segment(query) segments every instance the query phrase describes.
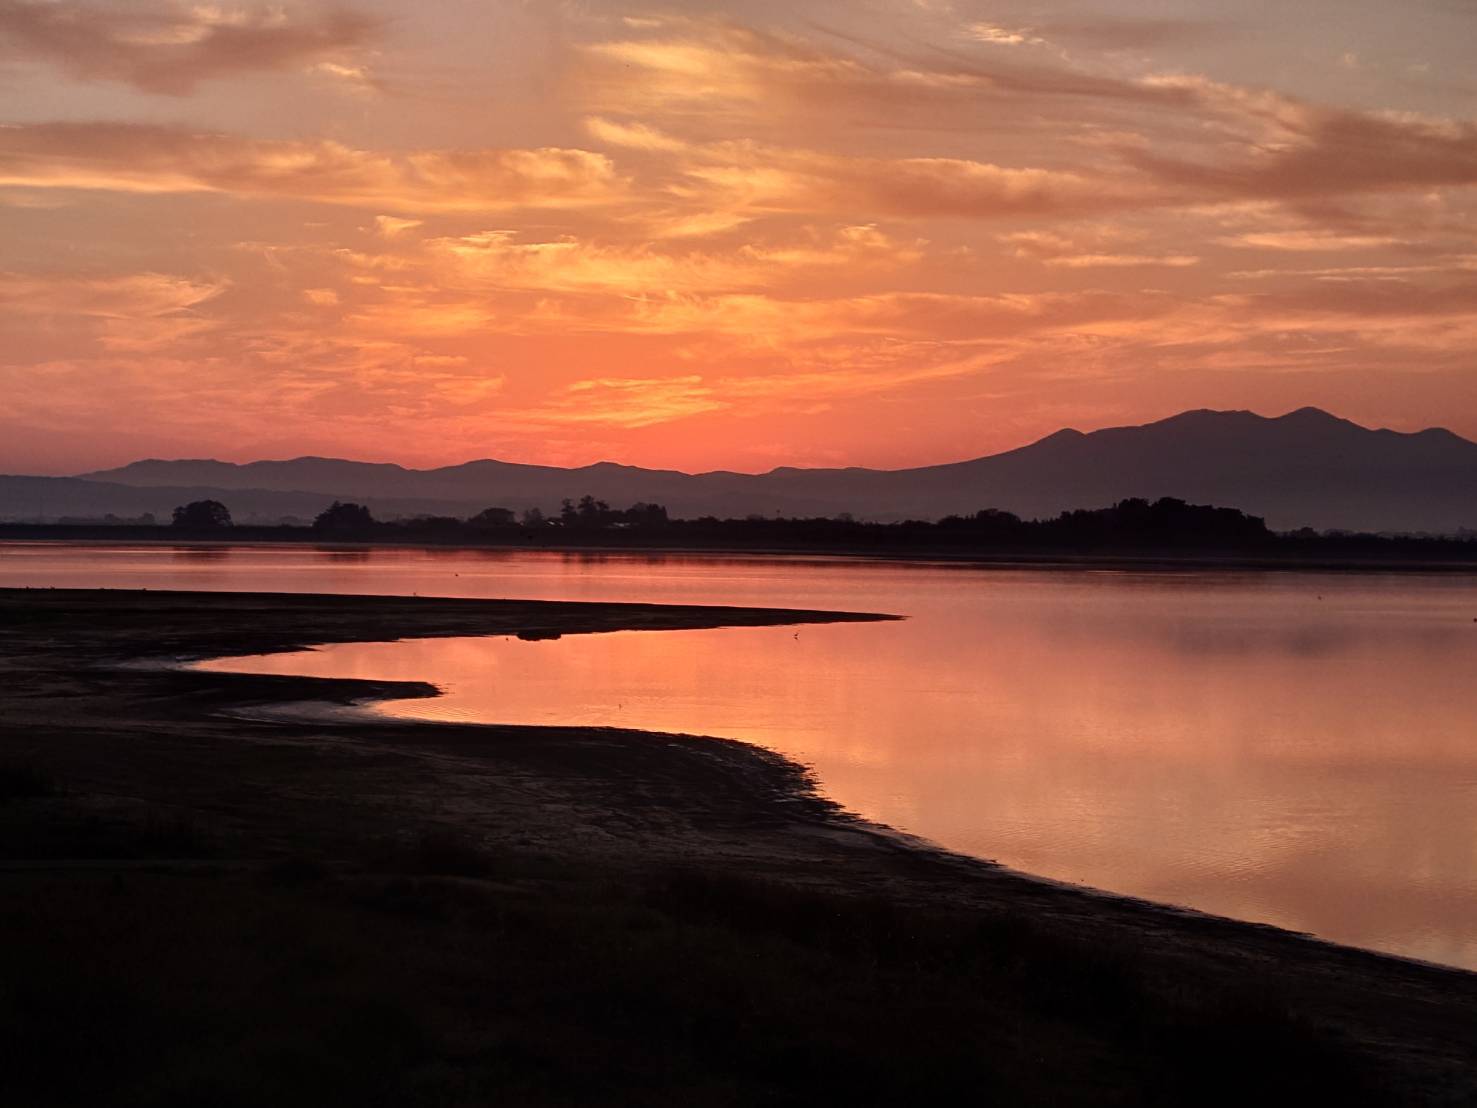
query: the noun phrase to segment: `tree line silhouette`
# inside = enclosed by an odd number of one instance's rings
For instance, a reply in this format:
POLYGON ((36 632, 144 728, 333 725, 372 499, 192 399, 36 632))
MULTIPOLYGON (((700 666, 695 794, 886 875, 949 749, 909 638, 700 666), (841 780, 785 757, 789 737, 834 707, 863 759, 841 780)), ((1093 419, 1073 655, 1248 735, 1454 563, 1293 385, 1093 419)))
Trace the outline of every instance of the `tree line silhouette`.
POLYGON ((228 507, 217 501, 199 501, 175 508, 172 529, 182 535, 209 536, 250 531, 253 538, 317 538, 331 541, 493 545, 660 546, 731 549, 826 549, 865 552, 914 551, 969 552, 1216 551, 1314 557, 1477 557, 1477 535, 1454 538, 1379 535, 1343 532, 1273 532, 1261 518, 1234 508, 1192 504, 1176 498, 1128 498, 1107 508, 1071 510, 1045 519, 1028 519, 1000 509, 983 509, 969 515, 952 515, 936 521, 866 522, 847 516, 803 518, 753 515, 742 518, 673 519, 663 505, 641 502, 620 510, 588 495, 563 501, 556 513, 491 506, 471 517, 429 516, 380 521, 361 503, 334 501, 307 527, 234 527, 228 507))

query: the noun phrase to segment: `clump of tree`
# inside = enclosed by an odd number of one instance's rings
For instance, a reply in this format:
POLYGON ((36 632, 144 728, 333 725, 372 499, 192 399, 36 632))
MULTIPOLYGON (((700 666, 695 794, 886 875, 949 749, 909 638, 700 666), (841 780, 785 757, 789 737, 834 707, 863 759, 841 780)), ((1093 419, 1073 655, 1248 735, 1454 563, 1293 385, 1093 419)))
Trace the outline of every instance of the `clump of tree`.
POLYGON ((392 524, 374 524, 374 532, 381 535, 388 527, 404 532, 401 537, 418 541, 455 541, 473 535, 485 535, 487 530, 473 526, 472 521, 450 516, 421 515, 409 519, 399 520, 392 524))
POLYGON ((582 530, 594 530, 615 527, 650 527, 664 525, 669 522, 667 511, 663 505, 640 502, 625 510, 612 509, 609 504, 590 495, 586 495, 577 502, 567 498, 562 501, 560 514, 558 518, 559 523, 566 528, 582 530))
POLYGON ((570 498, 562 499, 559 522, 567 528, 592 529, 608 525, 612 512, 609 505, 604 501, 587 494, 579 500, 578 505, 570 498))
MULTIPOLYGON (((989 551, 993 550, 1048 551, 1249 550, 1265 551, 1281 541, 1260 518, 1234 509, 1191 504, 1170 497, 1152 501, 1135 497, 1106 508, 1065 512, 1045 519, 1027 519, 999 509, 984 509, 967 516, 955 515, 933 522, 918 519, 887 523, 858 520, 846 512, 832 517, 791 518, 753 514, 744 519, 695 518, 663 521, 661 533, 633 524, 621 533, 624 541, 638 543, 649 540, 699 546, 783 549, 910 550, 989 551)), ((583 534, 577 529, 570 529, 568 542, 583 534)))
POLYGON ((667 509, 662 505, 654 503, 638 502, 624 512, 624 522, 630 526, 641 527, 659 527, 667 525, 669 521, 667 509))
POLYGON ((966 517, 950 516, 938 521, 938 530, 967 536, 973 540, 1001 544, 1029 543, 1053 547, 1078 548, 1175 547, 1236 548, 1267 543, 1274 539, 1263 519, 1235 509, 1190 504, 1183 500, 1165 497, 1152 502, 1142 498, 1125 499, 1108 508, 1070 510, 1048 519, 1026 521, 1011 513, 990 508, 966 517))
POLYGON ((332 505, 317 516, 311 526, 316 534, 337 538, 362 538, 371 535, 375 528, 375 521, 369 509, 358 503, 334 501, 332 505))
POLYGON ((206 499, 175 507, 172 514, 172 526, 181 530, 204 531, 221 530, 232 526, 232 518, 229 509, 221 502, 211 499, 206 499))
POLYGON ((1181 499, 1165 497, 1152 502, 1142 498, 1125 499, 1107 510, 1063 512, 1057 519, 1041 523, 1043 537, 1051 541, 1088 545, 1164 547, 1235 548, 1261 545, 1274 539, 1264 519, 1232 508, 1190 504, 1181 499))
POLYGON ((515 526, 517 521, 516 513, 511 509, 500 507, 489 507, 467 520, 467 525, 476 530, 497 530, 515 526))

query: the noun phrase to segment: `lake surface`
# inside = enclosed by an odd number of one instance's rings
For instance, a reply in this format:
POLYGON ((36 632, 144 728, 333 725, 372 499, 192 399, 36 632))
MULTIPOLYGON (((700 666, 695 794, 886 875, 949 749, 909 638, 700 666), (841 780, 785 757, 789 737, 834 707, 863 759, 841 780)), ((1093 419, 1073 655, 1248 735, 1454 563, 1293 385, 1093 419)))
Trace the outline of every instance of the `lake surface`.
POLYGON ((1477 969, 1477 578, 1449 575, 1014 570, 824 559, 316 549, 0 544, 0 585, 237 589, 792 606, 893 612, 906 622, 573 636, 540 643, 499 637, 338 645, 302 654, 214 663, 220 669, 436 681, 446 697, 384 705, 394 715, 519 723, 596 724, 727 736, 759 743, 812 766, 824 792, 865 817, 1028 872, 1309 932, 1335 940, 1477 969))

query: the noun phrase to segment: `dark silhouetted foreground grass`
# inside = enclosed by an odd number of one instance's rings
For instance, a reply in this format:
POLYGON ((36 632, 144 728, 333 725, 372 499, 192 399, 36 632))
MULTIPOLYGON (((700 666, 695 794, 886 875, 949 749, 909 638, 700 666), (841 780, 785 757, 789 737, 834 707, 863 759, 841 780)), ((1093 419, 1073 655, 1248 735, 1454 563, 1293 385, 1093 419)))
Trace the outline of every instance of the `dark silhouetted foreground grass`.
POLYGON ((1380 1099, 1358 1059, 1266 991, 1199 990, 1195 981, 1147 977, 1134 953, 1032 927, 811 894, 753 881, 677 871, 622 881, 493 853, 437 836, 395 850, 372 849, 370 869, 291 859, 255 872, 7 874, 0 926, 0 1091, 6 1103, 146 1105, 776 1104, 993 1102, 998 1103, 1255 1103, 1293 1098, 1350 1104, 1380 1099))
POLYGON ((57 795, 60 790, 54 778, 34 763, 25 761, 0 761, 0 803, 10 800, 39 798, 57 795))

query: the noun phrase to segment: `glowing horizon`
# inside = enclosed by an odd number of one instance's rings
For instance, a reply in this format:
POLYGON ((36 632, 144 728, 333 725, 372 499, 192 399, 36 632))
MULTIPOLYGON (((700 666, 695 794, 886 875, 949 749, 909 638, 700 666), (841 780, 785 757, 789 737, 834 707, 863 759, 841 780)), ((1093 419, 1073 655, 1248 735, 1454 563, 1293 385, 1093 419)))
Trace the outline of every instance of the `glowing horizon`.
POLYGON ((630 7, 605 1, 426 5, 407 16, 388 0, 293 4, 0 0, 0 471, 79 474, 147 457, 358 457, 424 468, 486 457, 570 467, 603 460, 693 472, 800 465, 900 468, 999 453, 1061 429, 1146 423, 1193 407, 1281 413, 1311 404, 1365 425, 1477 435, 1477 129, 1466 72, 1473 14, 1430 0, 1398 10, 1366 0, 1240 12, 1195 0, 1170 19, 1150 0, 1035 5, 941 0, 742 0, 630 7))
MULTIPOLYGON (((303 461, 330 461, 361 465, 393 465, 408 472, 424 472, 488 462, 511 465, 537 465, 513 457, 482 456, 466 457, 432 465, 410 465, 385 456, 356 457, 307 454, 281 457, 219 458, 173 458, 145 457, 133 458, 120 466, 62 476, 83 476, 125 468, 132 464, 221 463, 244 465, 253 463, 282 464, 303 461)), ((1030 447, 1063 432, 1089 434, 1076 427, 1061 427, 1044 435, 1005 445, 987 455, 942 459, 932 464, 969 462, 1030 447)), ((793 467, 780 463, 763 469, 677 470, 673 467, 636 467, 655 472, 661 469, 684 473, 689 476, 706 476, 721 472, 762 475, 793 467)), ((1276 420, 1312 410, 1337 420, 1342 419, 1336 414, 1309 407, 1270 416, 1256 411, 1248 413, 1263 419, 1276 420)), ((632 464, 613 458, 598 458, 578 466, 559 468, 582 468, 606 465, 628 467, 632 464)), ((1148 421, 1143 426, 1163 422, 1194 413, 1187 411, 1148 421)), ((912 469, 916 467, 858 467, 875 471, 912 469)), ((1122 426, 1106 425, 1092 430, 1123 430, 1122 426)), ((1367 427, 1355 424, 1365 430, 1394 430, 1382 427, 1367 427)), ((1450 430, 1444 427, 1428 427, 1417 430, 1450 430)), ((830 467, 804 467, 821 470, 830 467)), ((1235 412, 1219 412, 1228 415, 1235 412)))

